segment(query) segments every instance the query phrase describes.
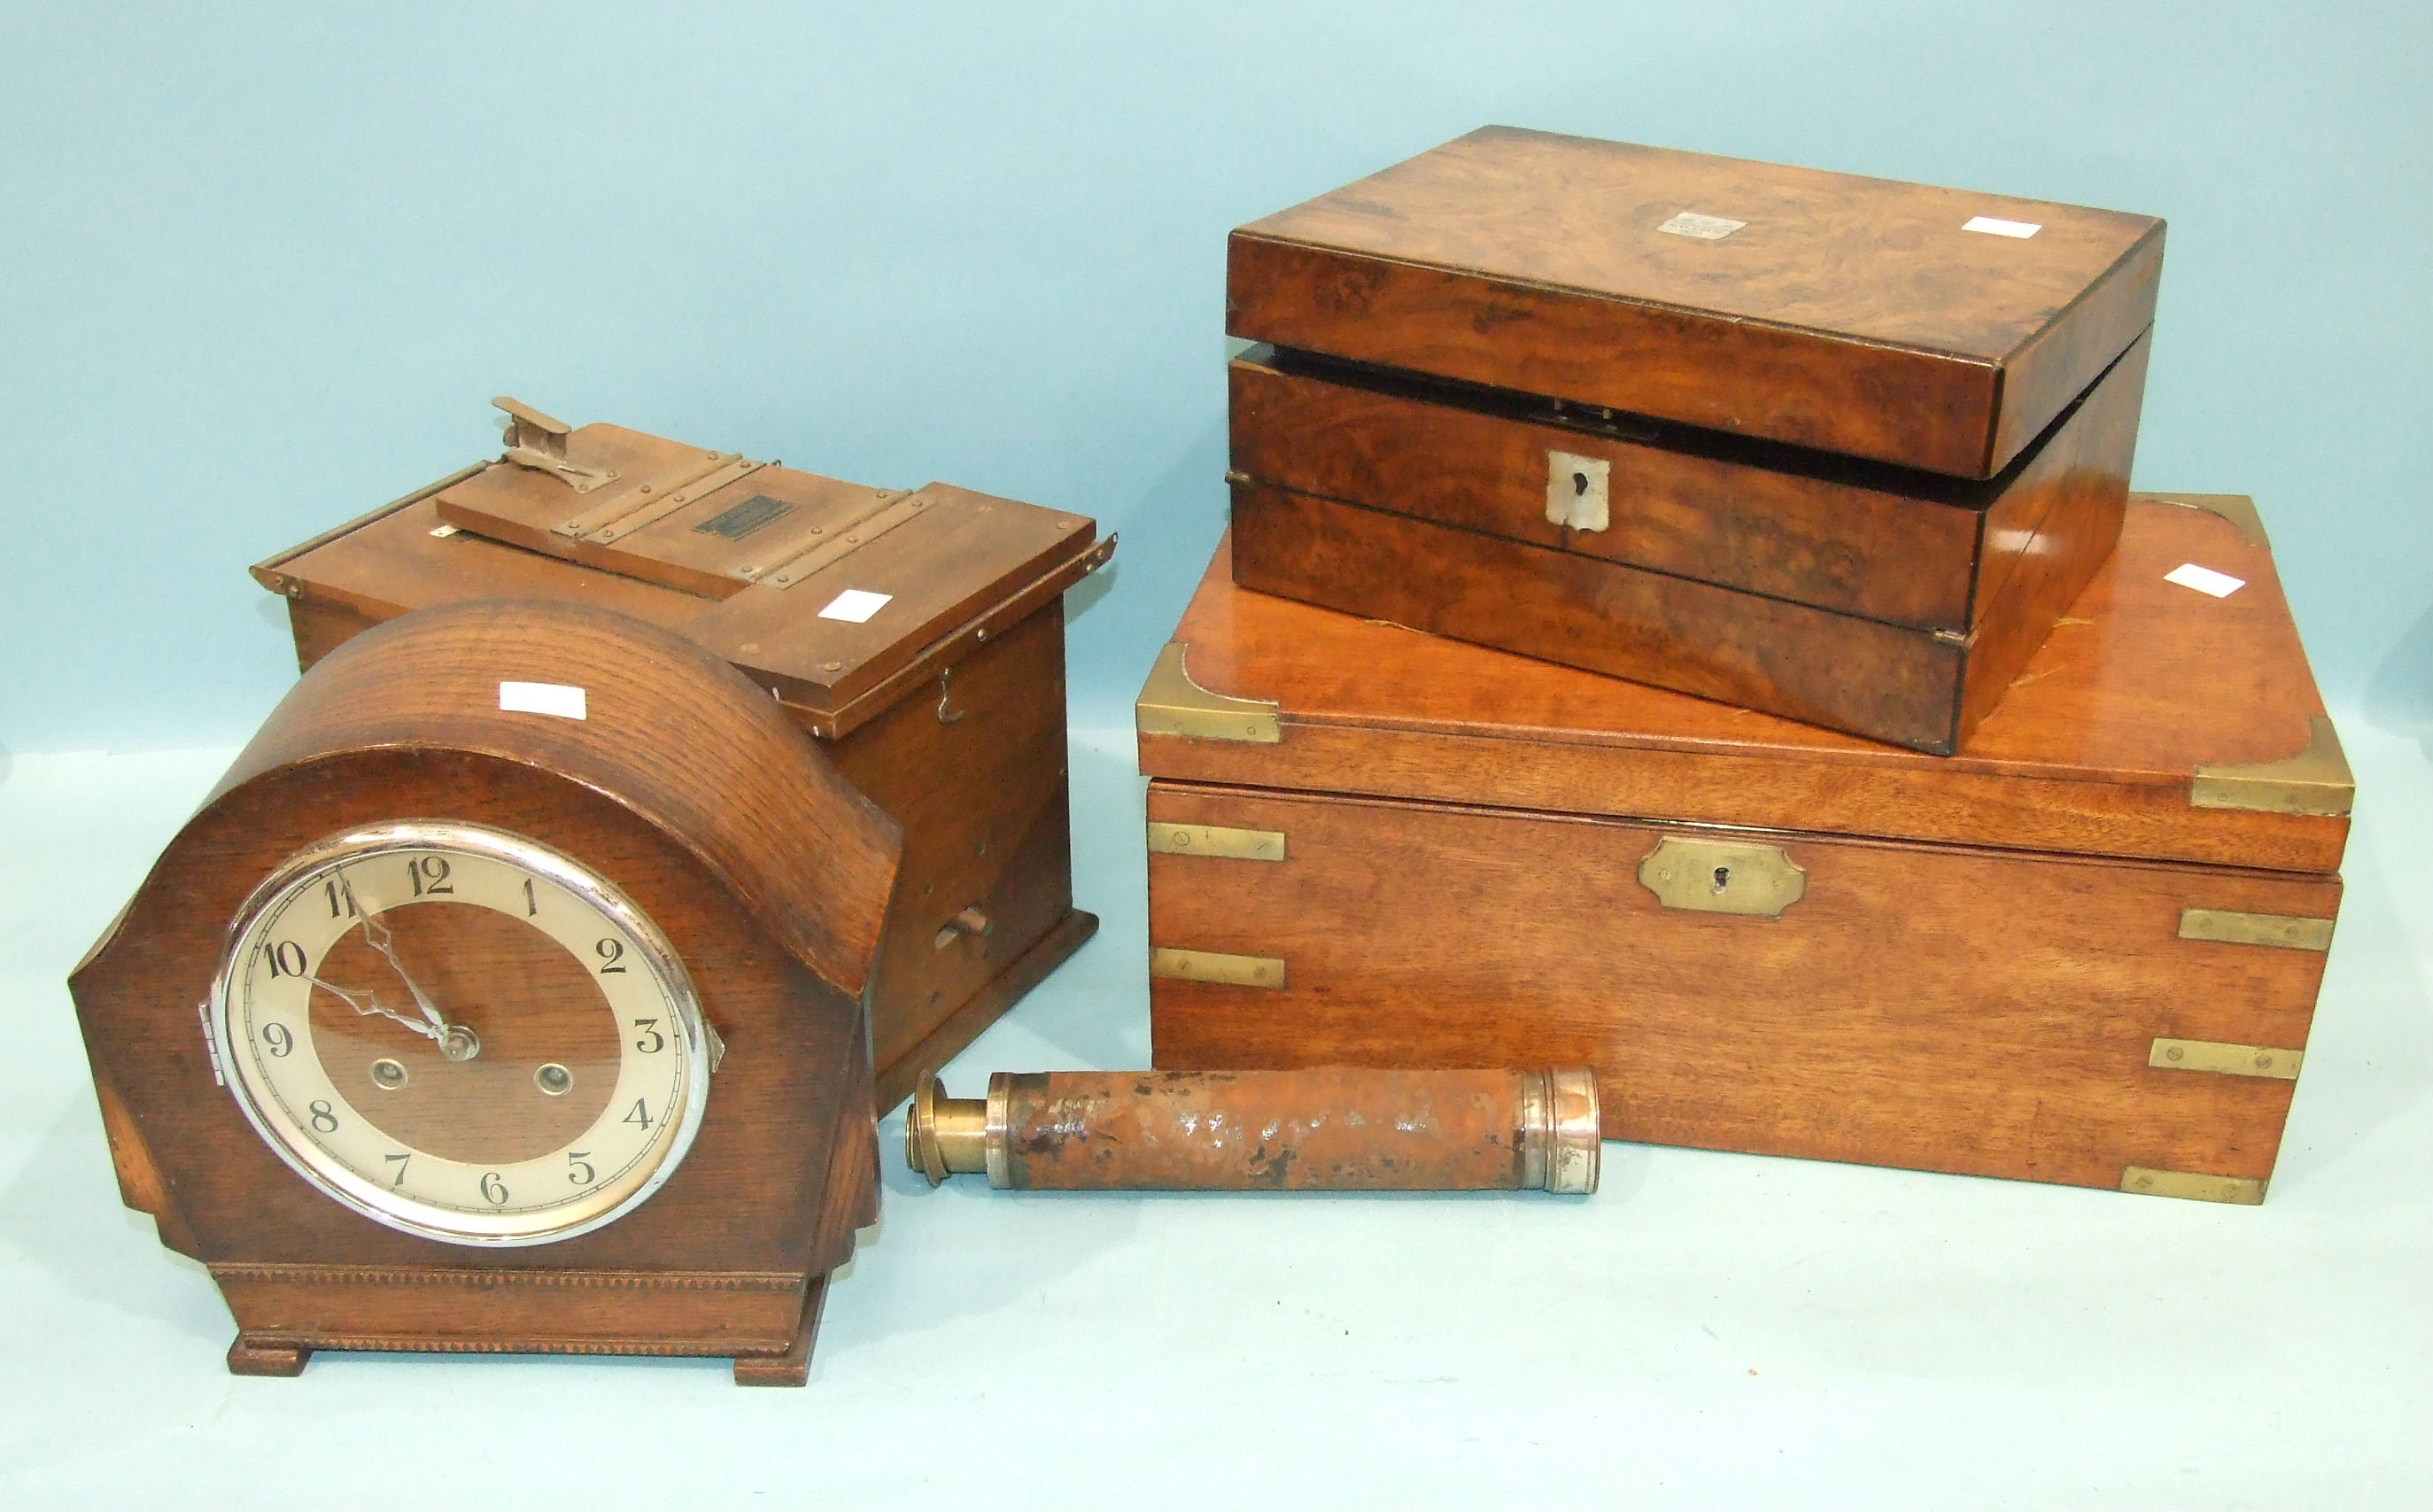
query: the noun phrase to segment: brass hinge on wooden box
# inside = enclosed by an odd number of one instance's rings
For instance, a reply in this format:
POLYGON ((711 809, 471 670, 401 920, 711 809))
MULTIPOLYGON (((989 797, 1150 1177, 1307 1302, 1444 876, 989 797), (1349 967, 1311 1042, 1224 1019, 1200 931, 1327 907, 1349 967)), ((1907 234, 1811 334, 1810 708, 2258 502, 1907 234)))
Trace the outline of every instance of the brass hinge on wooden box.
POLYGON ((1281 862, 1286 858, 1286 837, 1285 832, 1153 822, 1148 824, 1148 849, 1153 853, 1261 861, 1281 862))
POLYGON ((1276 743, 1281 741, 1279 705, 1274 702, 1233 697, 1210 691, 1190 679, 1185 664, 1186 644, 1176 640, 1164 646, 1136 703, 1136 724, 1141 735, 1170 735, 1195 739, 1276 743))

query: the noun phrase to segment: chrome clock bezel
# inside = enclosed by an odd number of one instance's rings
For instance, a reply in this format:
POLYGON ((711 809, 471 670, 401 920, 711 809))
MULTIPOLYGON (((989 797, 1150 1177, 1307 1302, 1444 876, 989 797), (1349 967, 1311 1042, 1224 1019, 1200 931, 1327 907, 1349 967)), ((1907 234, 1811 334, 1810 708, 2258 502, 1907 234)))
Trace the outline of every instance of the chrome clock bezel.
POLYGON ((620 890, 574 858, 539 841, 485 824, 445 819, 407 819, 349 828, 315 841, 295 853, 254 889, 231 921, 205 1011, 213 1046, 225 1084, 257 1135, 290 1168, 340 1205, 386 1228, 454 1245, 485 1249, 519 1248, 563 1242, 598 1230, 634 1211, 672 1177, 689 1153, 706 1113, 716 1045, 689 974, 664 931, 620 890), (605 916, 634 941, 647 967, 665 990, 684 1065, 678 1083, 684 1099, 674 1132, 646 1178, 627 1193, 598 1193, 597 1208, 578 1198, 540 1213, 486 1219, 386 1192, 319 1146, 289 1131, 264 1105, 247 1072, 235 1028, 235 995, 256 927, 273 904, 321 879, 321 874, 383 855, 420 850, 453 851, 508 864, 547 879, 605 916))

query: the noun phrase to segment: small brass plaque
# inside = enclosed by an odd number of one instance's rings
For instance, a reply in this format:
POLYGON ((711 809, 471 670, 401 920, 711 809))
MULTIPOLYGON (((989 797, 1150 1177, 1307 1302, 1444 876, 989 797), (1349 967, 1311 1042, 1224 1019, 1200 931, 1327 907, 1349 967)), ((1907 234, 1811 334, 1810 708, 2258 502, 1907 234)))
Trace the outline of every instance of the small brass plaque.
POLYGON ((2124 1192, 2241 1205, 2256 1205, 2263 1202, 2268 1183, 2263 1180, 2174 1171, 2133 1165, 2125 1168, 2119 1189, 2124 1192))
POLYGON ((1805 894, 1806 873, 1776 845, 1665 836, 1641 863, 1638 877, 1669 909, 1778 918, 1805 894))
POLYGON ((1156 947, 1151 952, 1150 975, 1154 977, 1269 989, 1283 989, 1285 979, 1285 963, 1282 959, 1234 955, 1213 952, 1156 947))
POLYGON ((2304 1058, 2303 1050, 2204 1041, 2156 1038, 2151 1046, 2149 1063, 2151 1067, 2291 1080, 2298 1077, 2304 1058))
POLYGON ((764 494, 756 494, 722 511, 709 519, 691 527, 695 532, 717 535, 729 540, 741 539, 794 510, 796 505, 764 494))
POLYGON ((1151 822, 1148 825, 1148 848, 1154 853, 1263 861, 1281 861, 1286 858, 1286 838, 1284 832, 1151 822))
POLYGON ((2183 909, 2178 933, 2184 939, 2325 952, 2331 943, 2334 923, 2331 919, 2193 909, 2183 909))

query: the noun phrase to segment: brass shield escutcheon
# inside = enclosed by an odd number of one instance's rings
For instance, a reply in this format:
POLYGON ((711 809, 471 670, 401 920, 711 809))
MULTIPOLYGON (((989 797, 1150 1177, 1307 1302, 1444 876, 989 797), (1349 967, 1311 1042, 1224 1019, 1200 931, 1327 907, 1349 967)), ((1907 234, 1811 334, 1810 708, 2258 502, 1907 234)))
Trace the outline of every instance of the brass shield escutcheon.
POLYGON ((1641 863, 1638 877, 1669 909, 1777 918, 1804 896, 1808 877, 1780 846, 1768 844, 1665 836, 1641 863))

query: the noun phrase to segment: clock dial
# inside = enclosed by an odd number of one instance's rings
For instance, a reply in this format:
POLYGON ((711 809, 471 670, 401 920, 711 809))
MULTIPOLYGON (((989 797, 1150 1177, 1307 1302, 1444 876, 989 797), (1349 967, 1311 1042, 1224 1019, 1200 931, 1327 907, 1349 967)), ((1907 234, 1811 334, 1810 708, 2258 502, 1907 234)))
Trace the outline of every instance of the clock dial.
POLYGON ((522 1245, 564 1239, 608 1222, 645 1198, 680 1163, 702 1115, 716 1045, 679 959, 659 929, 606 881, 567 856, 506 832, 457 822, 408 821, 332 836, 289 859, 255 894, 236 922, 210 1010, 220 1062, 246 1114, 285 1162, 335 1198, 383 1223, 431 1237, 470 1245, 522 1245))

